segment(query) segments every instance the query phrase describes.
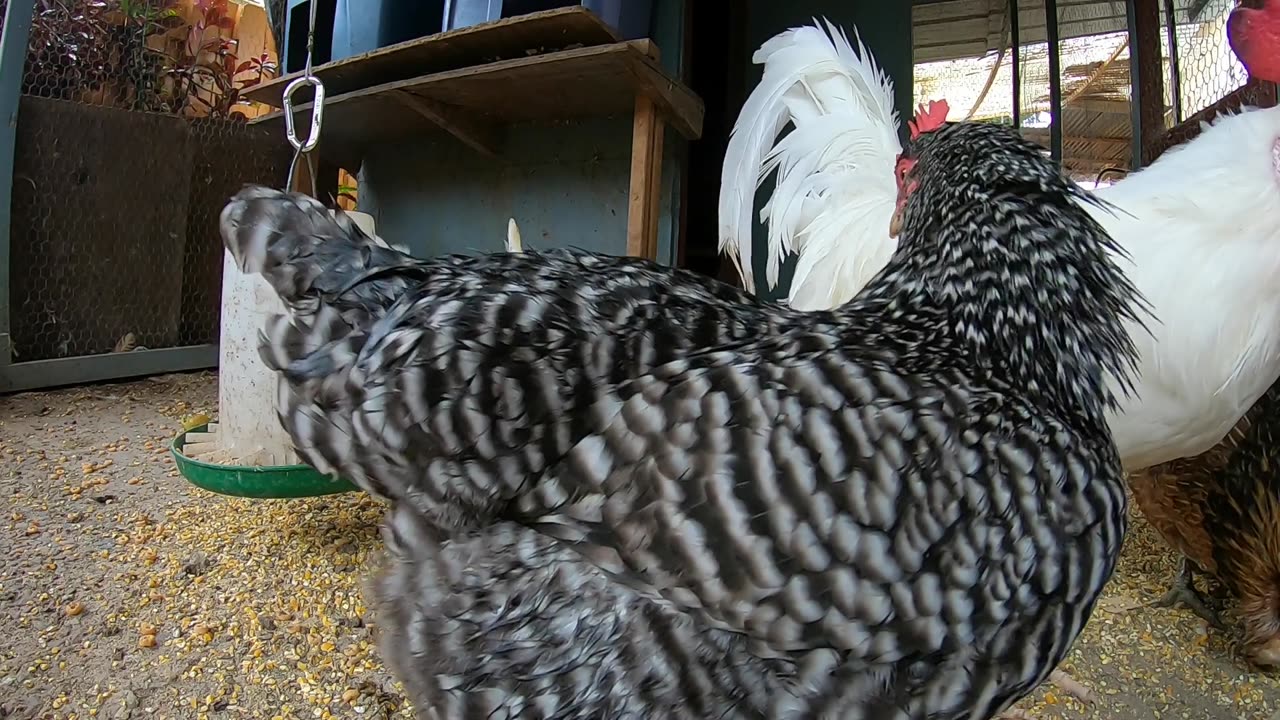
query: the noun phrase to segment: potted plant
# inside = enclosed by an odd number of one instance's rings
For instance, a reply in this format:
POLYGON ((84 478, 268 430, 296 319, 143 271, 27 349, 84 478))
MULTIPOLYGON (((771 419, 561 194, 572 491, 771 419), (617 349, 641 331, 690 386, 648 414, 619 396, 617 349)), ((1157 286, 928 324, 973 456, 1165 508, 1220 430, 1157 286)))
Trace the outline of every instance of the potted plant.
POLYGON ((250 103, 241 97, 242 91, 275 76, 278 67, 268 52, 241 59, 234 39, 235 21, 229 0, 194 0, 195 19, 188 26, 182 41, 169 53, 164 71, 172 113, 189 119, 189 126, 196 140, 192 162, 192 180, 186 229, 187 255, 184 267, 184 286, 196 290, 184 294, 182 337, 189 342, 216 342, 219 316, 199 311, 208 297, 220 298, 222 249, 216 221, 224 203, 247 181, 283 184, 292 155, 289 146, 276 134, 248 125, 246 116, 250 103))

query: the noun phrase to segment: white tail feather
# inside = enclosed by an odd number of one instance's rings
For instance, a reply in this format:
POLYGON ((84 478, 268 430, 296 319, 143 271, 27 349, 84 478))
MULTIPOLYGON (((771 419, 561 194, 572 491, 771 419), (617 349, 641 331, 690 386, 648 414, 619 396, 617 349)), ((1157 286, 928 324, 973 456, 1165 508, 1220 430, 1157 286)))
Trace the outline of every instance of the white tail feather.
POLYGON ((514 218, 509 218, 506 243, 507 252, 512 253, 523 253, 523 249, 521 237, 517 224, 514 218))
POLYGON ((765 65, 762 80, 746 101, 731 136, 724 163, 719 208, 721 250, 733 260, 748 290, 755 291, 751 267, 754 196, 757 188, 776 170, 776 187, 759 215, 768 228, 766 276, 769 287, 776 286, 782 261, 792 252, 800 255, 788 302, 799 309, 825 309, 842 303, 856 294, 887 261, 897 244, 887 235, 897 191, 892 167, 901 151, 892 84, 855 33, 856 49, 840 29, 825 20, 783 32, 760 46, 752 61, 765 65), (781 140, 777 138, 788 124, 795 128, 781 140))

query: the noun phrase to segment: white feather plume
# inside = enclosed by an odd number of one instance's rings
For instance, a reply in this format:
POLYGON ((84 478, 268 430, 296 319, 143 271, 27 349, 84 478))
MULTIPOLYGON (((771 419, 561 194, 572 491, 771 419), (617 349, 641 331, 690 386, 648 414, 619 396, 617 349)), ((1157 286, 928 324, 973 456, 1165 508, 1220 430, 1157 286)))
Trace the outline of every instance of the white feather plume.
POLYGON ((509 218, 508 225, 506 243, 506 249, 508 253, 523 253, 523 247, 520 232, 517 224, 514 218, 509 218))
MULTIPOLYGON (((1085 207, 1126 252, 1113 258, 1124 268, 1159 320, 1146 330, 1129 327, 1140 357, 1140 379, 1136 395, 1121 396, 1121 408, 1107 419, 1127 471, 1203 453, 1221 440, 1280 374, 1280 252, 1280 107, 1220 116, 1194 140, 1161 156, 1155 163, 1096 193, 1120 210, 1085 207)), ((774 285, 781 260, 791 251, 800 255, 788 302, 798 310, 830 309, 850 300, 886 265, 897 245, 888 235, 888 224, 897 200, 893 166, 900 152, 890 86, 858 41, 857 52, 829 25, 788 30, 764 44, 754 59, 765 64, 764 77, 742 111, 726 156, 720 206, 720 250, 731 255, 751 290, 751 211, 756 187, 776 169, 777 184, 761 215, 769 230, 768 281, 774 285), (778 136, 789 123, 795 128, 779 141, 778 136)))
POLYGON ((859 289, 885 264, 897 245, 887 234, 897 192, 893 168, 900 150, 892 81, 877 65, 855 31, 856 50, 844 32, 826 20, 789 30, 762 44, 752 61, 764 65, 763 78, 746 102, 732 133, 722 171, 719 248, 733 260, 748 290, 755 291, 752 270, 752 214, 756 189, 776 171, 776 186, 759 217, 769 227, 766 276, 769 287, 776 286, 781 263, 790 252, 800 254, 789 303, 800 309, 830 308, 830 297, 850 295, 839 288, 854 285, 859 289), (789 124, 794 129, 779 141, 779 136, 789 124))

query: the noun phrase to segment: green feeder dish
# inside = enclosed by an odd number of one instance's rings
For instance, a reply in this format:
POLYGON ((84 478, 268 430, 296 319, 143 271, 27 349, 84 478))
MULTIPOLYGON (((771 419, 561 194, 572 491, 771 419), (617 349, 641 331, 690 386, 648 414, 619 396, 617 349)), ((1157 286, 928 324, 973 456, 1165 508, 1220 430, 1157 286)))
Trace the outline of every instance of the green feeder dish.
POLYGON ((321 496, 349 492, 358 492, 359 488, 346 479, 328 477, 306 464, 261 467, 257 466, 234 466, 213 464, 186 457, 182 452, 188 432, 203 432, 208 425, 202 425, 182 432, 171 442, 170 449, 180 473, 191 483, 206 490, 223 495, 264 499, 279 499, 321 496))

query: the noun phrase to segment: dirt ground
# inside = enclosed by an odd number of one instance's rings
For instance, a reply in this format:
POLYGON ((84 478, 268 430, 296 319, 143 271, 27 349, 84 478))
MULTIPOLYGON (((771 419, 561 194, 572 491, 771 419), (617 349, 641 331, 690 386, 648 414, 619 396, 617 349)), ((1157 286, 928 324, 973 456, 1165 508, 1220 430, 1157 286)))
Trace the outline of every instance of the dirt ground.
MULTIPOLYGON (((410 718, 396 684, 382 668, 372 644, 373 621, 362 603, 362 580, 378 548, 378 505, 360 493, 291 501, 254 501, 217 496, 197 489, 178 476, 166 448, 185 416, 216 410, 216 376, 202 373, 0 398, 0 490, 4 498, 0 543, 0 719, 60 718, 410 718)), ((1047 686, 1019 707, 1042 720, 1207 719, 1280 720, 1280 679, 1253 672, 1239 659, 1234 635, 1209 630, 1190 612, 1149 607, 1175 573, 1175 558, 1137 516, 1118 573, 1064 668, 1100 698, 1088 707, 1047 686)))

